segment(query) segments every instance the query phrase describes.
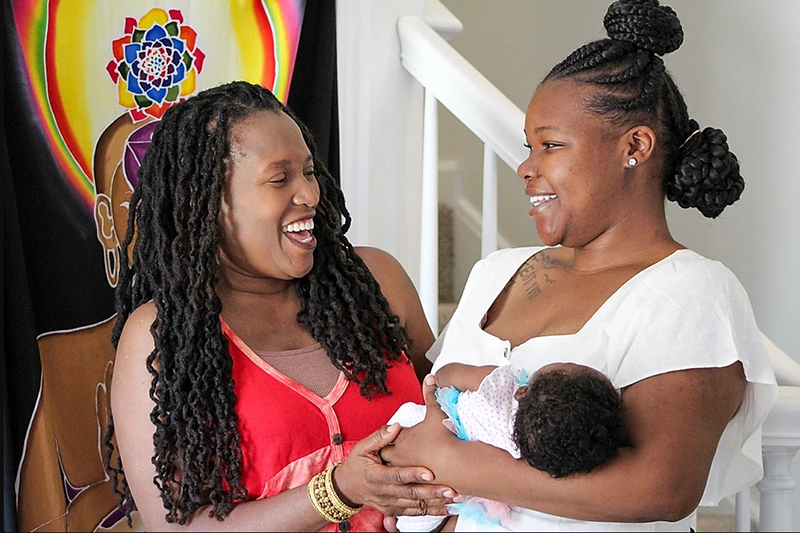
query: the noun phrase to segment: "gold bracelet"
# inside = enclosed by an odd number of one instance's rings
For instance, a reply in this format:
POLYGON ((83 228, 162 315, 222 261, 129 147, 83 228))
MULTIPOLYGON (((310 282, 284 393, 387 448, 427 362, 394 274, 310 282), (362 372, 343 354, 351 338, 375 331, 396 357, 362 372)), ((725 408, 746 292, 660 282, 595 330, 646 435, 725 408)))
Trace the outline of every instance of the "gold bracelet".
MULTIPOLYGON (((314 476, 309 482, 307 486, 309 498, 315 510, 327 521, 346 526, 344 530, 349 529, 349 524, 348 520, 361 509, 348 506, 342 502, 332 485, 332 472, 336 465, 334 466, 314 476)), ((339 530, 343 530, 341 526, 339 530)))
POLYGON ((323 506, 322 502, 325 501, 325 495, 321 492, 324 491, 324 486, 320 488, 319 483, 322 473, 320 473, 313 477, 308 484, 308 495, 314 509, 327 521, 332 522, 336 522, 336 518, 330 515, 323 506))
POLYGON ((325 482, 326 491, 336 510, 343 515, 348 515, 348 519, 359 512, 362 506, 360 505, 353 507, 348 505, 342 501, 335 489, 333 482, 333 471, 343 463, 338 462, 326 471, 325 482))

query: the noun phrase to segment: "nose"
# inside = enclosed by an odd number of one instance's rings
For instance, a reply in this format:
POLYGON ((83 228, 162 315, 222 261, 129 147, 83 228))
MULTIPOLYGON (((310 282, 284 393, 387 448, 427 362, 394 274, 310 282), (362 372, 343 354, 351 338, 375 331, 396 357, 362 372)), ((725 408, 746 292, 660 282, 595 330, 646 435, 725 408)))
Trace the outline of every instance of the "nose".
POLYGON ((526 181, 536 176, 538 173, 536 166, 532 160, 533 155, 531 154, 517 167, 517 175, 522 179, 526 181))
POLYGON ((296 205, 305 205, 315 209, 319 202, 320 196, 319 186, 315 177, 310 179, 306 179, 298 180, 300 184, 291 201, 296 205))

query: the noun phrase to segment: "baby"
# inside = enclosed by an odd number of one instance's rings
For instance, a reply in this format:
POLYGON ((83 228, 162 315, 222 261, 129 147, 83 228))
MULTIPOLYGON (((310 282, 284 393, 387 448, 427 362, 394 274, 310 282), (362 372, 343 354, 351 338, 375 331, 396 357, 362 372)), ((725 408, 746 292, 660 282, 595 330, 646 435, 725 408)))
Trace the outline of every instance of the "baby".
MULTIPOLYGON (((448 417, 443 423, 462 440, 479 441, 506 450, 515 458, 522 458, 532 466, 557 478, 590 471, 616 455, 624 434, 623 406, 620 394, 604 374, 589 367, 572 363, 552 363, 541 368, 530 378, 510 365, 500 366, 476 366, 454 363, 442 367, 436 374, 437 402, 448 417)), ((508 520, 510 509, 508 505, 468 495, 463 502, 448 506, 451 513, 469 517, 480 527, 502 526, 508 520)), ((421 422, 425 415, 425 406, 406 402, 401 406, 389 422, 409 427, 421 422)), ((444 517, 398 517, 397 527, 401 531, 430 531, 438 526, 444 517)))

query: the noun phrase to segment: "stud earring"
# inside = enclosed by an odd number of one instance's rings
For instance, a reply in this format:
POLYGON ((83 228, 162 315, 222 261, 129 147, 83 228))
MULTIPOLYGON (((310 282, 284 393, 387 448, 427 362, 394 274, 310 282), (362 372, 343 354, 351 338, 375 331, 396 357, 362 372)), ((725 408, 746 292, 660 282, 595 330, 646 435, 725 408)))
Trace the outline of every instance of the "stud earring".
POLYGON ((631 158, 628 160, 628 164, 632 167, 635 166, 638 162, 635 158, 631 158))

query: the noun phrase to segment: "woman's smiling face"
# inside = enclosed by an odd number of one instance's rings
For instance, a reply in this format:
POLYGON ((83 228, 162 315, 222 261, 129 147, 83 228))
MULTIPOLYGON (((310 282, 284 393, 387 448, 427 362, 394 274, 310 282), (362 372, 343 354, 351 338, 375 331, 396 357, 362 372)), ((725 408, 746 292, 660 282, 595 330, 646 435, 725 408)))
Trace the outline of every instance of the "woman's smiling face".
POLYGON ((313 158, 296 123, 285 113, 265 110, 257 112, 232 127, 230 158, 220 211, 220 260, 222 265, 248 277, 260 277, 287 280, 300 278, 308 274, 313 266, 313 251, 317 243, 313 233, 313 219, 320 197, 320 190, 314 172, 313 158))
POLYGON ((567 80, 554 80, 541 85, 533 96, 527 108, 525 123, 526 143, 530 151, 529 157, 518 166, 518 174, 525 182, 525 192, 531 199, 530 215, 535 221, 539 237, 544 244, 577 247, 585 246, 611 228, 629 206, 625 196, 627 183, 624 177, 625 146, 621 139, 624 129, 615 127, 585 109, 584 104, 590 95, 585 85, 567 80))

